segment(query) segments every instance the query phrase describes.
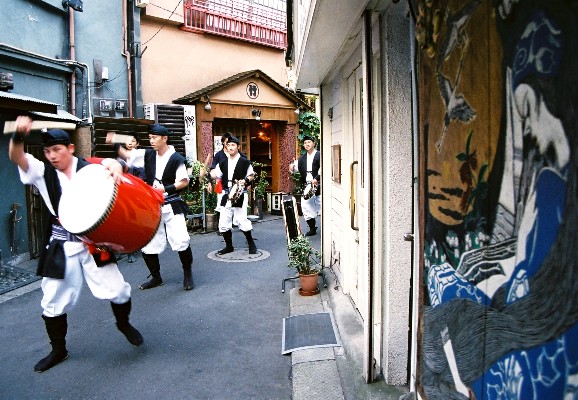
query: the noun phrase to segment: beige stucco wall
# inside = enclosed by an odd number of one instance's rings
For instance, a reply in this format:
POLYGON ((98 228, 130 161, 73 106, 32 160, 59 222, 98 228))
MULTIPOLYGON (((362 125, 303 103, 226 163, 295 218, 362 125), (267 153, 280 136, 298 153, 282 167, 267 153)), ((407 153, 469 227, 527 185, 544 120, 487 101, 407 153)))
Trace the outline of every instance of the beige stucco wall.
MULTIPOLYGON (((179 23, 169 22, 159 31, 160 26, 166 21, 146 16, 153 13, 153 8, 150 4, 143 13, 141 22, 142 54, 142 94, 144 103, 169 103, 173 100, 241 72, 256 69, 261 70, 283 86, 288 82, 283 51, 268 47, 208 34, 200 34, 188 32, 179 29, 183 11, 181 5, 171 19, 178 19, 179 23)), ((179 0, 156 1, 165 9, 174 9, 179 0)))

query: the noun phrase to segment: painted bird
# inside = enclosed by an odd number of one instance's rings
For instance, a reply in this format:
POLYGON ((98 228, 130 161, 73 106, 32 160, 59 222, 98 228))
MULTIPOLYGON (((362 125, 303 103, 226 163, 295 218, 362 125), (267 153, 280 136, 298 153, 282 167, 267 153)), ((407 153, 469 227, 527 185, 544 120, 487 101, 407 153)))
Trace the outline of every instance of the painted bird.
POLYGON ((472 0, 459 10, 459 11, 452 15, 448 15, 446 19, 446 34, 439 53, 437 66, 436 70, 439 71, 441 65, 450 55, 456 46, 461 44, 467 40, 464 30, 465 27, 470 18, 477 7, 481 2, 481 0, 472 0))
POLYGON ((439 154, 448 128, 451 121, 456 120, 463 122, 469 122, 476 116, 476 112, 468 103, 463 96, 456 93, 460 74, 463 63, 463 58, 454 87, 453 88, 448 78, 441 74, 437 75, 440 93, 445 105, 444 125, 440 139, 436 144, 436 149, 439 154))

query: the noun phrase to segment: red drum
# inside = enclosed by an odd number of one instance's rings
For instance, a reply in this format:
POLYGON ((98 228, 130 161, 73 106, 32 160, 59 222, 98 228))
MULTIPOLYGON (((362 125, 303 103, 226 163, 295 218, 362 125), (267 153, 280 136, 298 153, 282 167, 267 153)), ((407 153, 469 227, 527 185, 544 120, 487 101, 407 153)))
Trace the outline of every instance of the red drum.
POLYGON ((62 226, 68 231, 78 236, 86 242, 99 246, 105 246, 116 252, 125 253, 131 253, 141 248, 151 240, 159 227, 161 216, 161 206, 164 201, 162 195, 154 190, 140 179, 132 175, 124 174, 120 184, 116 184, 109 171, 99 164, 91 164, 80 169, 73 177, 70 182, 70 186, 61 196, 58 215, 62 226))

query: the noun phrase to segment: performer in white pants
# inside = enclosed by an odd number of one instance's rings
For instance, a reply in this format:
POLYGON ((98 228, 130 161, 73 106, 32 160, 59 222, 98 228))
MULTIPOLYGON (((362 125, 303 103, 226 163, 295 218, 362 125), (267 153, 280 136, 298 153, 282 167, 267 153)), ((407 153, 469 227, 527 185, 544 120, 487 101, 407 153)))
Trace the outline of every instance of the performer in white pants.
POLYGON ((303 143, 306 153, 289 165, 289 169, 290 173, 300 172, 300 176, 302 187, 306 187, 309 183, 314 192, 309 199, 301 198, 301 207, 305 220, 309 227, 309 231, 304 235, 309 236, 316 235, 317 231, 316 222, 315 218, 320 214, 321 206, 320 181, 320 174, 321 170, 320 163, 320 152, 315 147, 315 139, 311 136, 305 135, 303 143))
MULTIPOLYGON (((160 124, 151 124, 149 128, 149 138, 152 149, 134 149, 129 153, 122 147, 118 148, 119 156, 126 160, 128 167, 144 168, 145 182, 164 195, 165 201, 162 207, 162 219, 158 230, 153 238, 142 250, 143 258, 150 272, 150 280, 140 285, 140 289, 144 290, 164 285, 160 272, 159 254, 166 248, 167 241, 173 251, 177 251, 183 268, 183 290, 191 290, 194 286, 192 275, 193 256, 190 246, 190 239, 186 224, 186 215, 189 211, 188 207, 178 194, 188 186, 189 180, 184 157, 175 151, 174 147, 169 144, 169 138, 175 134, 160 124)), ((114 139, 114 133, 110 133, 107 137, 107 142, 112 143, 114 139)))
POLYGON ((250 254, 257 254, 257 249, 252 236, 252 225, 247 216, 247 212, 248 196, 246 192, 245 187, 249 186, 254 177, 254 172, 250 161, 239 154, 239 141, 236 137, 232 136, 228 139, 227 146, 227 150, 229 153, 229 157, 220 162, 210 173, 212 178, 222 180, 224 196, 221 200, 221 206, 219 220, 219 229, 227 246, 216 253, 222 255, 233 252, 234 248, 232 244, 232 230, 233 220, 237 223, 240 229, 246 237, 250 254), (235 183, 241 187, 243 193, 238 200, 230 199, 231 191, 235 183))
MULTIPOLYGON (((16 130, 9 144, 9 158, 18 165, 21 181, 36 187, 41 195, 49 211, 45 236, 46 242, 41 251, 37 274, 43 276, 42 284, 43 296, 41 303, 43 310, 42 315, 52 348, 51 353, 36 364, 34 370, 38 372, 46 371, 69 357, 66 347, 67 323, 67 313, 71 311, 77 303, 82 287, 84 277, 90 290, 96 298, 110 301, 117 323, 117 327, 132 345, 139 346, 143 343, 142 334, 129 323, 129 316, 131 309, 131 288, 121 274, 113 257, 107 252, 96 252, 90 253, 88 247, 77 237, 64 229, 58 220, 58 207, 62 193, 72 189, 70 181, 80 169, 90 164, 87 160, 77 158, 73 155, 75 148, 68 133, 59 129, 52 129, 42 133, 44 155, 49 162, 45 164, 30 154, 24 152, 24 137, 29 134, 32 124, 32 119, 22 116, 16 120, 16 130)), ((117 184, 121 184, 122 167, 118 162, 112 159, 99 160, 109 170, 117 184)))

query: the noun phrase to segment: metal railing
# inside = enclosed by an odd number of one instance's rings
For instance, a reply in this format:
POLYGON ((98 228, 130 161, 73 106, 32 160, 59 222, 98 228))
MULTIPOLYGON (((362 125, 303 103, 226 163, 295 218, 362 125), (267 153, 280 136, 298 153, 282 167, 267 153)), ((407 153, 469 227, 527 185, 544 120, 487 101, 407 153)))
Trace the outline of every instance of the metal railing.
POLYGON ((204 32, 223 36, 281 49, 285 49, 287 45, 287 29, 286 12, 278 9, 261 5, 249 0, 186 0, 184 4, 184 12, 185 18, 183 30, 198 32, 204 32))

